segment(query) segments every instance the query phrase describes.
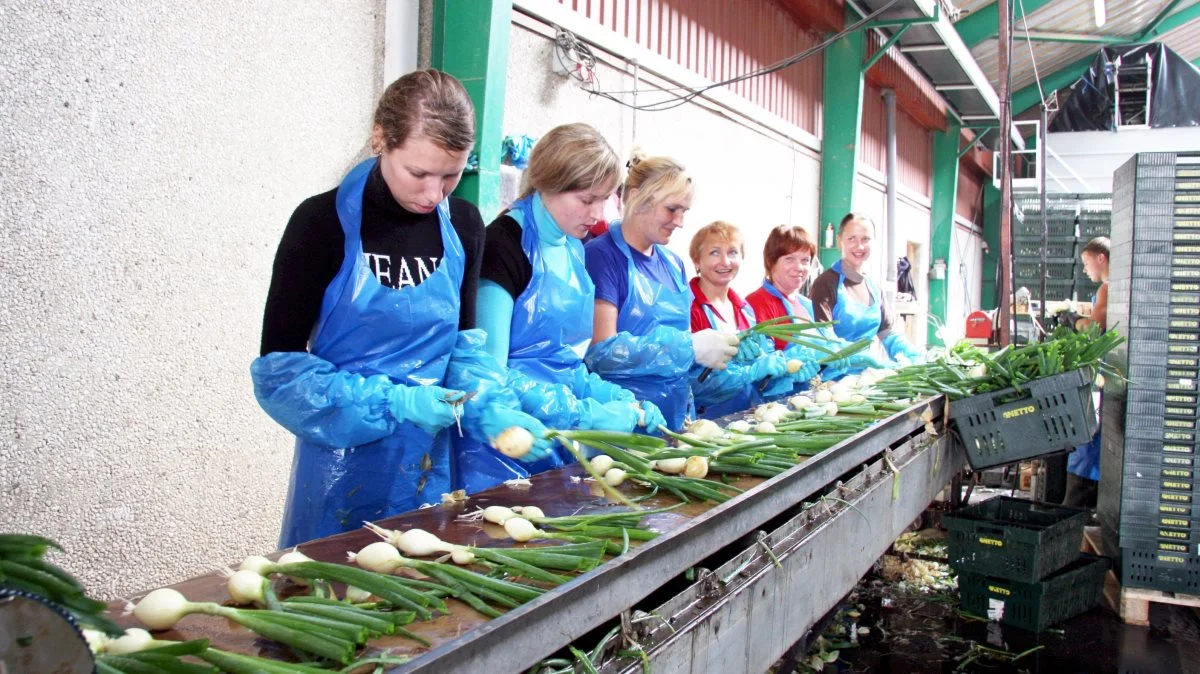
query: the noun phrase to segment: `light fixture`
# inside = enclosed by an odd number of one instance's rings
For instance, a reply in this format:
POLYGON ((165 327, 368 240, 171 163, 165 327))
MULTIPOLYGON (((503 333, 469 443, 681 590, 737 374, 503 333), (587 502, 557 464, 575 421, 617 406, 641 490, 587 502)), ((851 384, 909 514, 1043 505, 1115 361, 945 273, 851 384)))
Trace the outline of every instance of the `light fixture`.
POLYGON ((1102 27, 1106 22, 1106 11, 1105 0, 1094 0, 1094 18, 1096 27, 1102 27))

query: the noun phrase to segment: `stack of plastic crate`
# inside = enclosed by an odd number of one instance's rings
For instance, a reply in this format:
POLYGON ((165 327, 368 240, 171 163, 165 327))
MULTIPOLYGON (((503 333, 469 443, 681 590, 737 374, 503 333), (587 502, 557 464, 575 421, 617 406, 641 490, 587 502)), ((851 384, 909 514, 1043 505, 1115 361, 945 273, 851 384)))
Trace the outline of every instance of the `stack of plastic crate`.
POLYGON ((1044 226, 1046 237, 1043 245, 1043 224, 1041 196, 1033 195, 1019 201, 1018 217, 1013 221, 1013 275, 1015 287, 1026 287, 1034 299, 1040 299, 1042 278, 1045 277, 1047 300, 1077 299, 1088 302, 1099 285, 1087 279, 1079 255, 1084 245, 1093 238, 1108 235, 1111 213, 1107 205, 1107 195, 1047 195, 1044 226), (1043 246, 1046 256, 1044 269, 1042 257, 1043 246))
POLYGON ((1200 591, 1200 492, 1197 488, 1198 379, 1200 375, 1200 154, 1144 153, 1134 157, 1114 174, 1108 324, 1129 340, 1109 357, 1129 382, 1110 377, 1105 386, 1102 419, 1101 479, 1098 512, 1108 548, 1120 547, 1122 580, 1124 586, 1194 594, 1200 591))

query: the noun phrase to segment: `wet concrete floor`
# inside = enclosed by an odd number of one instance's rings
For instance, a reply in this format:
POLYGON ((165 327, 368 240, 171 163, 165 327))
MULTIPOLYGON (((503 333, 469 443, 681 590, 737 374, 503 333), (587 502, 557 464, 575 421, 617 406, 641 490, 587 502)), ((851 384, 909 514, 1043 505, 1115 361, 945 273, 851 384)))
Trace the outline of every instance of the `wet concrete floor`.
MULTIPOLYGON (((924 594, 896 591, 893 585, 868 577, 859 587, 850 605, 864 607, 854 624, 870 631, 856 636, 859 646, 840 648, 838 660, 825 666, 824 672, 934 673, 967 672, 1015 672, 1068 674, 1200 672, 1200 617, 1188 607, 1152 604, 1150 628, 1127 626, 1105 604, 1038 634, 972 619, 959 614, 956 593, 924 594), (1011 657, 1025 653, 1013 662, 1011 657)), ((849 619, 843 615, 834 620, 845 624, 849 619)), ((842 629, 840 638, 844 644, 849 638, 842 629)), ((796 671, 815 671, 801 667, 796 671)))

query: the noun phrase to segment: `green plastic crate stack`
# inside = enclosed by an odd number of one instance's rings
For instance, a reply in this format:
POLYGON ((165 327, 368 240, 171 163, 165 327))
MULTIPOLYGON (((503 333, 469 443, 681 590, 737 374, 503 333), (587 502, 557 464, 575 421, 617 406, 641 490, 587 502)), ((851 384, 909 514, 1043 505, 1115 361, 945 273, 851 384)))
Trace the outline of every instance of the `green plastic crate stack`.
POLYGON ((998 497, 959 510, 943 518, 948 534, 949 563, 959 574, 958 580, 962 609, 968 613, 1036 633, 1090 609, 1100 602, 1108 561, 1104 558, 1079 554, 1083 531, 1088 516, 1085 510, 1037 503, 1008 497, 998 497))

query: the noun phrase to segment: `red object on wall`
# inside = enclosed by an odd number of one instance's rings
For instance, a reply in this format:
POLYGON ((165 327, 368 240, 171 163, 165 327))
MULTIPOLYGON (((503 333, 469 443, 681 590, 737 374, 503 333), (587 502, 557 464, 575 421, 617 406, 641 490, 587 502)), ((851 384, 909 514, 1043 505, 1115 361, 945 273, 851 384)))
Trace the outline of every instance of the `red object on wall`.
POLYGON ((974 311, 966 317, 965 337, 969 339, 990 339, 993 329, 993 319, 987 312, 981 311, 974 311))

